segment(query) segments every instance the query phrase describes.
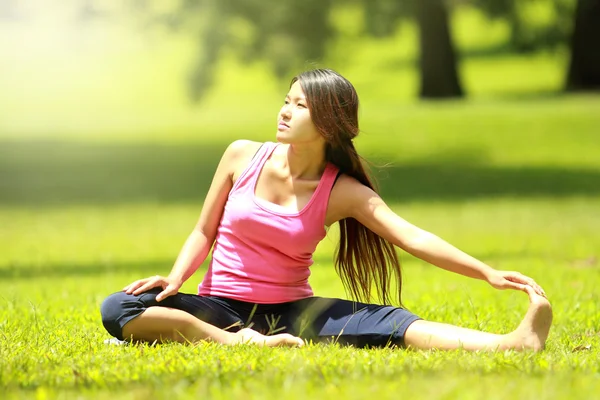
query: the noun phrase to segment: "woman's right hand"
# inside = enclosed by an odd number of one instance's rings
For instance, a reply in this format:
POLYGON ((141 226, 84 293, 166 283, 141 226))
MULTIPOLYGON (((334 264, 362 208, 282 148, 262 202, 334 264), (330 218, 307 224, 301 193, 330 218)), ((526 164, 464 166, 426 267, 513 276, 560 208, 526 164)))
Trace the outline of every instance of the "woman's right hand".
POLYGON ((171 278, 156 275, 156 276, 135 281, 124 288, 122 290, 128 294, 138 295, 147 291, 153 288, 159 287, 163 289, 156 297, 156 301, 158 302, 177 293, 182 285, 183 284, 171 278))

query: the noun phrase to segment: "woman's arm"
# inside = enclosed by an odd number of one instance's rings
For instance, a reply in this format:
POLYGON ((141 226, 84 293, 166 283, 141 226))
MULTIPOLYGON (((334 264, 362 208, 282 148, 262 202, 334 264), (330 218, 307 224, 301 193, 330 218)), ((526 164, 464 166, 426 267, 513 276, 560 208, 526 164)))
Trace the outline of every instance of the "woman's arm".
POLYGON ((507 271, 498 271, 453 246, 435 235, 417 227, 398 216, 386 204, 374 191, 349 176, 342 176, 335 185, 330 201, 334 207, 338 219, 345 217, 352 217, 380 236, 418 258, 446 270, 470 277, 485 280, 493 286, 500 289, 510 289, 524 290, 523 285, 531 285, 539 294, 543 295, 543 290, 531 279, 517 272, 507 271))
POLYGON ((157 276, 143 279, 134 282, 123 289, 127 293, 137 295, 155 287, 162 287, 163 291, 157 296, 157 302, 176 293, 183 284, 199 267, 207 257, 216 237, 217 231, 228 195, 238 174, 246 165, 249 159, 256 151, 260 144, 255 142, 241 140, 231 143, 225 151, 217 168, 203 206, 198 222, 184 244, 176 260, 168 277, 157 276))

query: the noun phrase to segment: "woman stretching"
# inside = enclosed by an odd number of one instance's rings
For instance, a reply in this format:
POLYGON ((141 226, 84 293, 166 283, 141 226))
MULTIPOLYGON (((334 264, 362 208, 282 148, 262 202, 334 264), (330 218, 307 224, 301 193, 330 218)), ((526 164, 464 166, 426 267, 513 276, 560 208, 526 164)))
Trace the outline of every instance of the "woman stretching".
POLYGON ((359 347, 395 345, 421 349, 514 350, 542 350, 552 322, 551 307, 541 287, 530 278, 516 272, 498 271, 462 252, 436 236, 409 223, 396 215, 376 193, 352 142, 358 133, 358 97, 352 84, 334 71, 318 69, 302 73, 294 78, 278 116, 276 142, 235 141, 225 151, 217 169, 196 226, 185 243, 169 275, 152 277, 135 281, 105 300, 101 308, 103 323, 109 333, 121 340, 157 342, 165 341, 194 342, 208 340, 224 344, 249 343, 271 346, 302 346, 305 340, 334 341, 359 347), (530 305, 524 319, 512 333, 494 334, 423 320, 401 307, 389 306, 394 292, 400 305, 401 273, 394 246, 443 269, 486 281, 495 288, 520 290, 528 293, 530 305), (308 282, 313 253, 329 227, 337 221, 340 228, 340 240, 335 262, 336 271, 353 297, 366 303, 337 299, 315 297, 308 282), (206 259, 212 246, 213 250, 209 268, 196 294, 178 293, 179 289, 206 259), (382 305, 368 304, 376 293, 382 305))

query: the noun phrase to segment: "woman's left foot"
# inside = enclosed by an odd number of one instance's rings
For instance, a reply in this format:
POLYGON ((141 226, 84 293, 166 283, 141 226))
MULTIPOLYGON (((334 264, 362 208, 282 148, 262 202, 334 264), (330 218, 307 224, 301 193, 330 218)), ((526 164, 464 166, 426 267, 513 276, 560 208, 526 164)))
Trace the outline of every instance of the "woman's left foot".
POLYGON ((553 315, 551 305, 547 298, 539 295, 531 288, 527 286, 527 292, 530 299, 530 306, 523 320, 517 329, 513 332, 507 335, 502 347, 512 348, 518 350, 530 350, 539 351, 544 349, 546 340, 552 323, 553 315))
POLYGON ((300 338, 286 333, 268 336, 263 335, 256 331, 248 328, 244 328, 234 334, 237 336, 237 344, 247 343, 256 344, 260 346, 275 347, 300 347, 304 345, 304 341, 300 338))

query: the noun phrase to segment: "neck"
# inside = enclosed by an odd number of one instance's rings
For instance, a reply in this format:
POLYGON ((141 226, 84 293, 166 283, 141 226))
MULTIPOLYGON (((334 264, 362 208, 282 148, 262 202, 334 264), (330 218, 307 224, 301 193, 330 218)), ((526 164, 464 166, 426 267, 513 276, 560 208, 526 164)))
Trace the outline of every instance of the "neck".
POLYGON ((287 147, 284 161, 289 169, 290 174, 293 178, 308 179, 318 179, 322 174, 327 163, 325 157, 325 146, 321 143, 315 144, 302 144, 288 145, 283 148, 287 147))

